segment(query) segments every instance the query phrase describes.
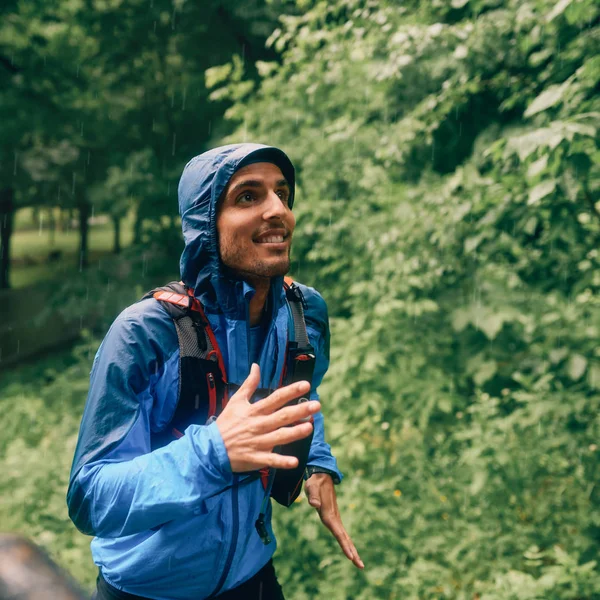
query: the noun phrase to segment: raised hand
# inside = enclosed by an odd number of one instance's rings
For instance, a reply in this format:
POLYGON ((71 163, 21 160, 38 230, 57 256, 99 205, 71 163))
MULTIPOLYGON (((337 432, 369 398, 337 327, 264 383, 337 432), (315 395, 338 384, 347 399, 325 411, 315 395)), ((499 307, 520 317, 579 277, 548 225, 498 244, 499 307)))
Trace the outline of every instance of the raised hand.
POLYGON ((253 364, 249 376, 230 400, 216 422, 224 442, 231 466, 232 472, 237 473, 257 470, 267 466, 279 469, 290 469, 298 466, 298 458, 272 452, 274 448, 307 437, 312 432, 312 424, 308 422, 292 425, 312 415, 320 410, 320 403, 316 401, 304 402, 294 406, 284 407, 288 402, 310 392, 310 384, 305 381, 295 383, 277 390, 266 398, 251 404, 250 399, 260 383, 260 371, 257 364, 253 364))

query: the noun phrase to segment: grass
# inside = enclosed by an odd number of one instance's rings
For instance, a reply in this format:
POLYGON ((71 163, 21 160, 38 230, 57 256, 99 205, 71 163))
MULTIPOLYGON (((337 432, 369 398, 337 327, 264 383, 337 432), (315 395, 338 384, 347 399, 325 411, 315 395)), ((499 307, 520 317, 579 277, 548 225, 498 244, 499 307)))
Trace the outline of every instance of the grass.
MULTIPOLYGON (((70 227, 63 231, 58 229, 54 232, 53 239, 47 226, 48 220, 38 221, 38 227, 34 227, 31 209, 23 209, 17 212, 15 220, 15 229, 11 241, 11 256, 12 260, 10 277, 12 288, 21 288, 36 284, 42 281, 61 280, 79 271, 79 233, 77 228, 70 227), (57 253, 53 259, 50 258, 50 253, 57 253)), ((89 233, 89 261, 91 265, 113 251, 113 228, 111 222, 97 219, 91 223, 89 233)), ((123 248, 131 244, 133 237, 133 214, 123 220, 121 230, 121 244, 123 248)))

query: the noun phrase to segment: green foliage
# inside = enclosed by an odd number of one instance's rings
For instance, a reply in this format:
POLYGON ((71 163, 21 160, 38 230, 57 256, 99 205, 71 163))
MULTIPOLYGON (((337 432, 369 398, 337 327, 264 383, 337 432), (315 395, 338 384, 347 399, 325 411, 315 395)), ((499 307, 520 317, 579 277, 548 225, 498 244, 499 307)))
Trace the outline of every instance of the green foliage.
POLYGON ((598 598, 600 501, 595 483, 598 477, 600 355, 597 340, 600 329, 599 265, 600 216, 598 60, 598 8, 593 2, 464 2, 397 5, 346 0, 334 3, 314 2, 301 16, 285 17, 269 40, 283 55, 282 63, 262 67, 263 81, 256 91, 240 89, 240 78, 215 80, 220 96, 243 97, 227 114, 240 127, 227 141, 245 137, 282 146, 298 165, 299 194, 295 276, 316 285, 329 301, 333 324, 332 365, 322 390, 329 438, 348 478, 339 489, 342 512, 367 567, 358 574, 313 520, 300 518, 300 508, 277 514, 281 553, 278 566, 295 598, 598 598), (300 561, 319 576, 309 581, 296 569, 300 561))
POLYGON ((76 444, 82 405, 89 382, 89 368, 96 343, 90 339, 73 354, 69 351, 20 370, 10 375, 4 373, 0 387, 0 418, 6 433, 0 440, 0 463, 3 476, 1 487, 3 501, 0 507, 0 520, 3 532, 14 531, 24 535, 50 552, 51 556, 76 578, 90 589, 95 578, 95 570, 89 550, 89 538, 81 534, 74 528, 67 515, 65 500, 71 463, 76 444))
MULTIPOLYGON (((329 440, 347 477, 338 490, 341 513, 367 567, 357 572, 306 503, 275 510, 278 572, 290 600, 320 597, 364 599, 534 599, 591 600, 599 598, 600 502, 599 490, 600 388, 600 227, 598 5, 591 0, 456 0, 445 2, 298 1, 268 5, 285 8, 264 56, 229 54, 194 71, 187 66, 202 31, 169 36, 171 13, 155 1, 158 33, 145 45, 111 49, 114 26, 130 41, 149 31, 147 20, 137 26, 128 2, 107 3, 93 37, 106 60, 100 70, 117 123, 126 123, 123 150, 103 161, 110 185, 97 192, 109 210, 111 194, 125 200, 113 210, 124 211, 129 203, 156 202, 155 215, 172 214, 158 191, 176 177, 177 158, 170 155, 174 130, 191 150, 194 122, 182 114, 192 88, 225 112, 236 132, 227 138, 219 127, 214 138, 225 142, 249 139, 280 145, 298 167, 297 229, 293 269, 296 279, 317 286, 329 303, 332 327, 332 363, 321 391, 329 440), (182 103, 180 112, 165 110, 172 98, 182 103), (138 146, 138 135, 156 130, 138 146)), ((30 452, 65 452, 45 469, 63 487, 72 449, 63 445, 75 432, 85 388, 83 366, 91 357, 82 357, 45 387, 19 385, 0 395, 13 400, 26 391, 27 407, 13 401, 5 414, 18 431, 2 447, 12 489, 26 489, 5 509, 12 527, 32 533, 77 575, 91 582, 80 540, 66 526, 64 509, 50 502, 58 525, 45 524, 37 490, 53 488, 30 452), (32 418, 56 397, 68 399, 56 406, 55 429, 32 418), (19 474, 15 463, 22 454, 34 477, 19 474), (27 516, 20 505, 33 497, 27 516)), ((164 273, 163 247, 174 247, 171 227, 156 227, 137 263, 120 263, 126 277, 150 267, 164 273)), ((71 283, 75 299, 90 289, 88 281, 71 283)), ((114 125, 103 139, 118 140, 122 127, 114 125)), ((193 17, 195 9, 189 2, 178 9, 193 17)))

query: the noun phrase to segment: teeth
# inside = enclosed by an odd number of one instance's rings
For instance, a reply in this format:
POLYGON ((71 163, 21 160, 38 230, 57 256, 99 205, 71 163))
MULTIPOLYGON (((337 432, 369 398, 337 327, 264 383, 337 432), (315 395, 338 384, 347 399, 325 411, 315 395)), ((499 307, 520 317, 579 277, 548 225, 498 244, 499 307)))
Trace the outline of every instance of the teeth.
POLYGON ((270 236, 259 241, 258 243, 282 243, 283 241, 283 236, 270 236))

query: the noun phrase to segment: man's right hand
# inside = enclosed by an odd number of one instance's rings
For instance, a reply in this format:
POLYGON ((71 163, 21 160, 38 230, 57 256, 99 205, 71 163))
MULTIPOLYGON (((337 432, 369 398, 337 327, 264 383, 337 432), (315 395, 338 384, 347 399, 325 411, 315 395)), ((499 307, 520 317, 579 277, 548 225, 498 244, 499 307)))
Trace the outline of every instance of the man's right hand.
POLYGON ((229 401, 216 422, 222 437, 230 462, 232 472, 237 473, 257 470, 267 466, 277 469, 290 469, 298 466, 298 458, 282 455, 272 452, 275 447, 305 438, 311 433, 313 426, 308 422, 289 426, 312 415, 320 410, 320 402, 310 401, 283 408, 287 403, 294 399, 309 393, 311 384, 305 381, 295 383, 277 390, 267 397, 255 403, 249 402, 260 382, 260 370, 257 364, 253 363, 248 377, 229 401))

